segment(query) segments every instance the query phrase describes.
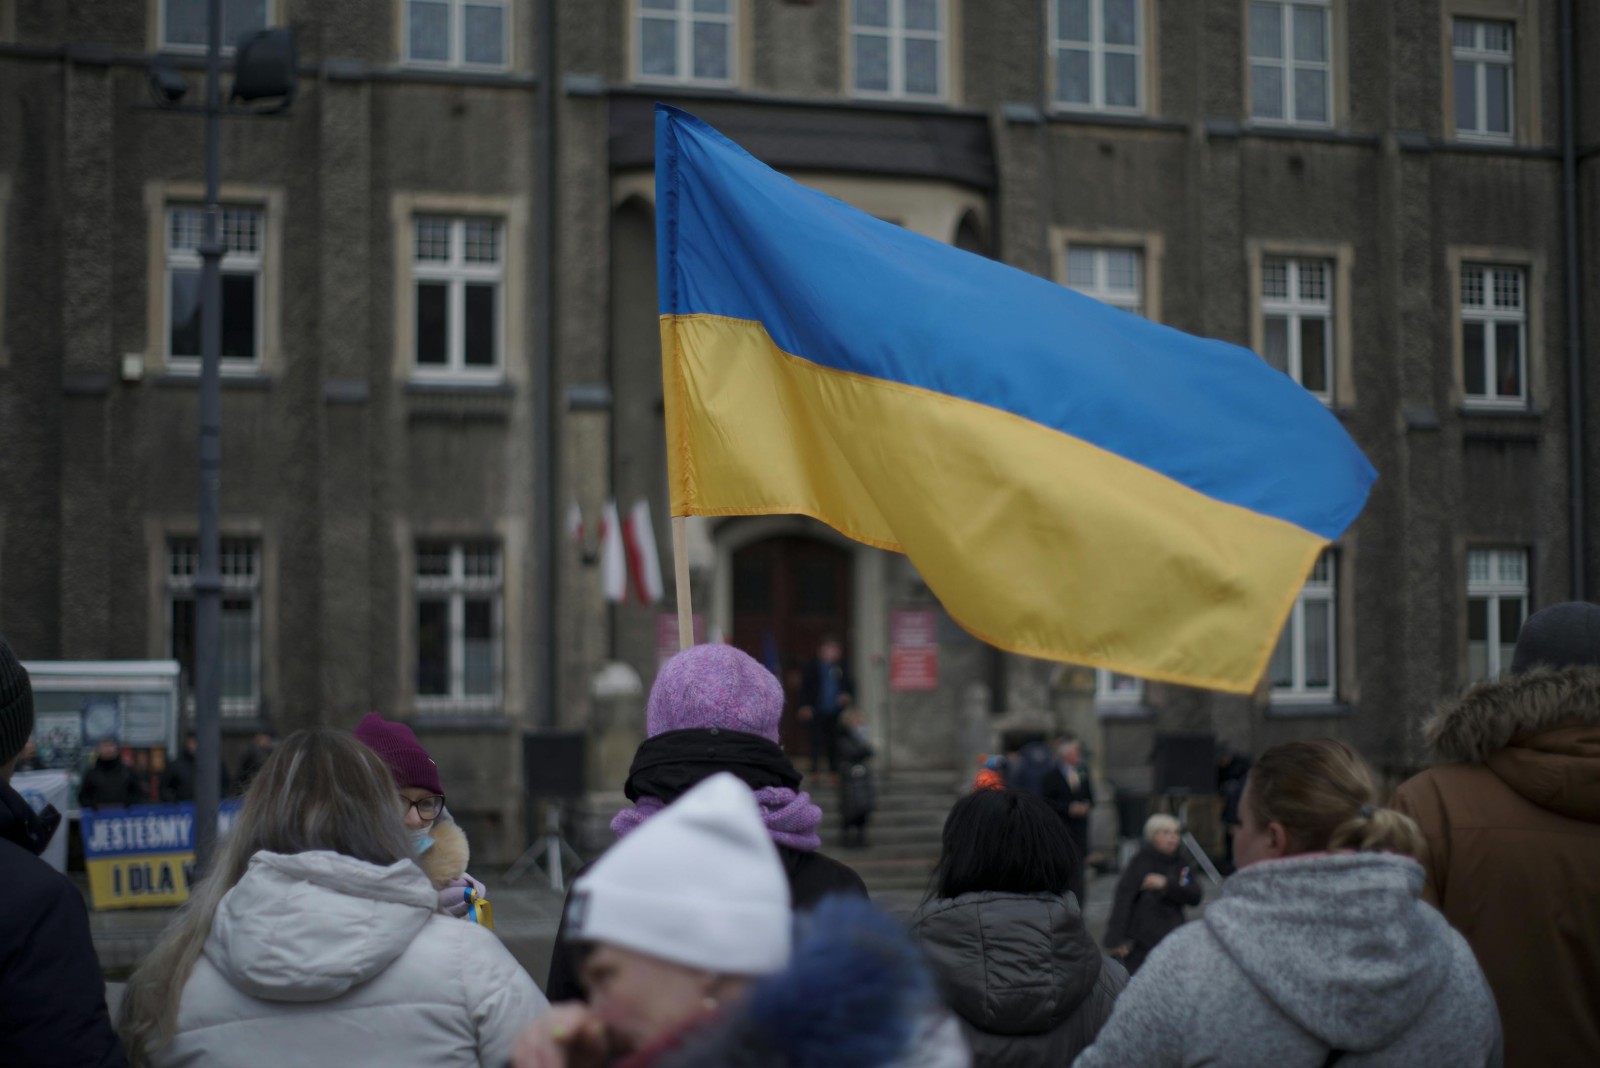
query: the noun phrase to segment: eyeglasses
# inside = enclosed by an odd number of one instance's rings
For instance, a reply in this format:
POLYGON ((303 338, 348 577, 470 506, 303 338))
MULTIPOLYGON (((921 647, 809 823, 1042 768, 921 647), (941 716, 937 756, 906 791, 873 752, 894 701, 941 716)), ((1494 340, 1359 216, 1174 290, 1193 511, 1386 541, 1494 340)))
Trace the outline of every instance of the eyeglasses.
POLYGON ((410 800, 402 795, 400 799, 402 816, 410 809, 415 808, 420 818, 424 820, 432 820, 438 817, 443 810, 446 798, 442 795, 432 795, 416 800, 410 800))

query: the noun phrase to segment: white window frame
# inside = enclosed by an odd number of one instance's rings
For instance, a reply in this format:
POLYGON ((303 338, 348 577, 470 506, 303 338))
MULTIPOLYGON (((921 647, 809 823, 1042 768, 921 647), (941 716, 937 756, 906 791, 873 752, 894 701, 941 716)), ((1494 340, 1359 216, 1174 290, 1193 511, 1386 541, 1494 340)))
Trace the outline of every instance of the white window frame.
MULTIPOLYGON (((203 261, 197 245, 204 240, 205 210, 202 205, 173 201, 165 206, 162 222, 165 281, 162 317, 162 352, 168 368, 179 373, 199 373, 202 356, 172 353, 172 300, 174 271, 203 273, 203 261), (174 248, 175 223, 180 212, 194 214, 198 236, 196 248, 174 248)), ((253 358, 223 357, 218 361, 222 374, 257 374, 261 371, 266 340, 265 323, 267 312, 265 298, 266 249, 268 244, 268 212, 262 205, 229 203, 221 205, 222 217, 218 222, 219 233, 226 247, 228 240, 227 220, 230 214, 248 214, 255 217, 255 250, 229 248, 222 257, 220 269, 223 274, 251 273, 254 278, 254 354, 253 358)))
POLYGON ((909 30, 905 27, 905 0, 888 0, 889 27, 858 26, 856 22, 856 0, 845 0, 847 64, 850 94, 856 98, 943 102, 949 98, 951 81, 950 61, 951 49, 950 0, 935 0, 938 13, 939 29, 935 31, 909 30), (904 62, 905 41, 909 38, 932 40, 938 43, 938 90, 932 94, 906 92, 904 62), (886 91, 862 89, 858 86, 855 65, 855 43, 857 36, 886 37, 889 43, 889 86, 886 91))
MULTIPOLYGON (((1525 625, 1530 613, 1529 554, 1525 549, 1487 549, 1468 551, 1466 592, 1469 614, 1473 600, 1486 601, 1487 623, 1486 679, 1499 678, 1511 665, 1501 661, 1500 609, 1503 601, 1514 598, 1521 601, 1521 621, 1525 625)), ((1471 650, 1470 621, 1467 621, 1466 682, 1482 681, 1471 671, 1471 650)))
POLYGON ((1326 390, 1307 390, 1325 404, 1333 404, 1337 362, 1335 348, 1335 286, 1338 280, 1335 260, 1322 257, 1264 254, 1262 258, 1260 301, 1263 359, 1266 359, 1266 324, 1269 317, 1279 317, 1288 320, 1286 373, 1305 389, 1302 343, 1302 322, 1309 318, 1320 318, 1324 326, 1324 357, 1326 390), (1302 297, 1301 274, 1310 265, 1324 272, 1324 298, 1319 300, 1302 297), (1280 262, 1285 265, 1286 296, 1270 296, 1267 291, 1269 266, 1280 262))
MULTIPOLYGON (((263 628, 262 623, 262 590, 263 552, 260 538, 223 536, 220 543, 219 564, 223 600, 249 597, 251 604, 251 681, 252 695, 248 698, 220 696, 220 712, 226 718, 249 718, 259 713, 261 694, 263 628), (230 566, 230 559, 237 565, 242 549, 247 567, 230 566)), ((175 534, 166 538, 163 557, 166 563, 165 608, 166 655, 176 659, 172 638, 174 606, 177 601, 195 601, 194 585, 199 571, 198 537, 175 534), (177 567, 180 543, 193 543, 193 550, 185 556, 192 561, 192 570, 177 567)), ((187 696, 188 706, 193 707, 194 695, 192 691, 187 696)))
POLYGON ((1254 124, 1324 129, 1333 127, 1336 108, 1334 58, 1338 49, 1334 38, 1335 22, 1331 0, 1252 0, 1245 6, 1245 46, 1247 70, 1246 89, 1246 110, 1254 124), (1316 7, 1322 9, 1327 56, 1323 61, 1300 60, 1293 57, 1293 15, 1295 7, 1316 7), (1250 18, 1255 3, 1271 4, 1280 8, 1282 15, 1282 56, 1277 58, 1255 56, 1251 51, 1252 37, 1250 18), (1276 66, 1282 71, 1283 89, 1282 94, 1283 118, 1256 116, 1254 108, 1254 67, 1258 65, 1276 66), (1299 115, 1299 104, 1294 86, 1294 73, 1299 69, 1324 71, 1326 75, 1326 117, 1322 119, 1302 119, 1299 115))
MULTIPOLYGON (((1455 63, 1471 63, 1473 68, 1474 104, 1478 126, 1466 129, 1455 124, 1456 137, 1461 140, 1503 144, 1514 142, 1517 133, 1516 110, 1516 23, 1511 20, 1455 16, 1451 20, 1451 76, 1453 85, 1455 63), (1508 128, 1505 132, 1487 130, 1488 77, 1487 68, 1492 65, 1505 67, 1507 89, 1506 112, 1508 128), (1491 50, 1484 45, 1487 29, 1492 25, 1505 26, 1510 36, 1507 50, 1491 50), (1457 28, 1464 25, 1471 26, 1475 43, 1470 47, 1457 44, 1455 38, 1457 28)), ((1451 114, 1451 122, 1456 124, 1456 114, 1451 114)))
POLYGON ((1339 671, 1339 611, 1336 554, 1330 550, 1323 553, 1297 597, 1284 631, 1291 653, 1291 684, 1284 687, 1275 686, 1269 675, 1268 683, 1273 704, 1332 703, 1337 699, 1339 671), (1305 607, 1311 601, 1328 604, 1328 682, 1325 686, 1309 687, 1306 682, 1306 656, 1305 607))
POLYGON ((1066 111, 1095 112, 1111 114, 1142 115, 1146 112, 1145 67, 1146 34, 1144 0, 1134 0, 1135 24, 1135 41, 1133 45, 1109 44, 1104 42, 1104 0, 1088 0, 1091 24, 1089 41, 1068 40, 1062 37, 1056 0, 1046 0, 1049 12, 1049 42, 1051 65, 1051 101, 1054 108, 1066 111), (1060 96, 1061 89, 1057 77, 1059 52, 1068 50, 1087 51, 1091 54, 1090 102, 1066 102, 1060 96), (1135 83, 1136 103, 1132 106, 1106 104, 1105 81, 1105 56, 1109 54, 1133 55, 1135 62, 1135 83))
POLYGON ((512 27, 513 13, 511 0, 418 0, 424 2, 443 4, 449 6, 449 57, 444 60, 412 57, 410 25, 413 0, 399 0, 399 53, 402 63, 407 66, 431 69, 454 69, 470 71, 501 72, 508 70, 511 66, 513 35, 512 27), (466 9, 470 7, 498 7, 501 13, 501 28, 502 58, 499 63, 468 62, 465 57, 465 29, 466 9))
POLYGON ((672 9, 646 9, 641 0, 631 0, 633 40, 631 52, 635 82, 650 84, 674 84, 726 88, 738 85, 740 43, 739 7, 743 0, 727 0, 727 12, 723 14, 696 12, 693 8, 693 0, 670 0, 675 4, 672 9), (693 74, 693 31, 695 23, 714 23, 728 26, 728 76, 722 79, 698 77, 693 74), (675 68, 673 75, 644 73, 644 40, 643 23, 646 18, 673 22, 677 25, 675 68))
POLYGON ((421 381, 497 383, 504 379, 506 362, 507 302, 506 269, 509 231, 505 217, 418 211, 408 219, 411 230, 411 313, 413 317, 410 360, 413 378, 421 381), (418 359, 421 340, 415 328, 418 286, 422 282, 447 284, 449 325, 446 364, 422 364, 418 359), (466 288, 468 284, 494 283, 496 291, 494 333, 494 362, 489 366, 469 366, 465 364, 466 288), (448 261, 420 260, 417 227, 423 219, 448 221, 450 228, 448 261), (489 221, 495 226, 496 261, 492 264, 466 262, 465 253, 467 222, 489 221))
MULTIPOLYGON (((174 43, 168 41, 168 7, 171 0, 154 0, 157 25, 156 46, 159 52, 181 54, 204 54, 207 50, 207 43, 174 43)), ((277 11, 279 0, 263 0, 264 14, 263 29, 278 26, 277 11)), ((223 55, 232 55, 235 51, 235 44, 239 35, 230 38, 226 32, 226 16, 224 11, 224 28, 221 51, 223 55)), ((227 0, 222 5, 227 7, 227 0)))
POLYGON ((1142 316, 1146 314, 1145 256, 1143 247, 1120 245, 1093 245, 1086 243, 1071 243, 1065 247, 1062 267, 1068 288, 1125 311, 1142 316), (1112 285, 1110 279, 1110 258, 1113 253, 1131 253, 1135 259, 1135 283, 1132 289, 1112 285), (1071 262, 1075 252, 1079 254, 1090 253, 1093 258, 1093 281, 1087 284, 1073 284, 1071 262))
POLYGON ((1524 265, 1471 261, 1461 263, 1458 296, 1458 306, 1462 329, 1460 360, 1463 403, 1466 407, 1496 409, 1525 409, 1529 404, 1529 344, 1528 311, 1531 302, 1529 269, 1524 265), (1522 390, 1516 395, 1503 395, 1495 392, 1500 364, 1496 326, 1509 323, 1518 326, 1518 381, 1522 390), (1477 394, 1467 392, 1465 325, 1470 322, 1483 324, 1485 385, 1493 392, 1477 394), (1499 302, 1499 281, 1496 276, 1502 272, 1513 272, 1517 278, 1518 304, 1514 306, 1499 302), (1477 274, 1481 300, 1470 305, 1467 299, 1469 274, 1477 274))
MULTIPOLYGON (((499 712, 505 691, 504 548, 498 538, 442 538, 418 537, 412 560, 413 624, 417 625, 420 603, 424 600, 447 600, 449 621, 449 694, 413 694, 418 711, 457 712, 499 712), (465 693, 465 600, 482 598, 487 594, 491 600, 494 693, 469 695, 465 693), (423 576, 419 571, 421 545, 448 545, 451 571, 448 576, 423 576), (467 576, 464 570, 467 546, 493 547, 494 577, 467 576)), ((421 634, 416 632, 411 657, 411 680, 415 688, 421 653, 421 634)))
POLYGON ((1144 680, 1133 676, 1127 676, 1105 669, 1096 669, 1095 703, 1099 706, 1112 706, 1127 707, 1141 704, 1144 698, 1144 680))

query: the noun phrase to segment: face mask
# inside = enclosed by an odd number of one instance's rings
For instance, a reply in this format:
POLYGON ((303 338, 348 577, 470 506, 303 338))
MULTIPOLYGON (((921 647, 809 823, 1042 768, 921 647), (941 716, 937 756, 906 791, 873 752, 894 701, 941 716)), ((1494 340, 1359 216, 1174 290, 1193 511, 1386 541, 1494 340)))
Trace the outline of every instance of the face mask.
POLYGON ((429 834, 427 829, 420 829, 410 832, 410 835, 414 852, 419 855, 423 854, 435 844, 435 839, 429 834))

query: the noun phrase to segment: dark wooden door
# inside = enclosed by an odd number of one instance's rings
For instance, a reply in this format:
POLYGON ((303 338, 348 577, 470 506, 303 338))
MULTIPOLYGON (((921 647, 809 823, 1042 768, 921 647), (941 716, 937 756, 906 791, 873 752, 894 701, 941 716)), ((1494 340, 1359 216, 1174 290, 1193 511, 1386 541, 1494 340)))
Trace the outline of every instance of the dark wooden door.
POLYGON ((776 671, 783 682, 786 698, 781 737, 785 750, 798 760, 810 751, 806 727, 795 719, 803 670, 824 637, 831 635, 841 640, 848 660, 850 645, 848 629, 851 616, 851 553, 827 542, 801 537, 778 537, 756 542, 736 552, 733 559, 733 644, 776 671))

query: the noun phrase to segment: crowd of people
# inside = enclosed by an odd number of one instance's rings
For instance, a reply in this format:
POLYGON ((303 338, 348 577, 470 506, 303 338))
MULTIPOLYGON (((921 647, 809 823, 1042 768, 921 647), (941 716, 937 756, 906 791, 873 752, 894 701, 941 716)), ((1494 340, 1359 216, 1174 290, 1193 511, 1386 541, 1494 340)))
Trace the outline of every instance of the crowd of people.
MULTIPOLYGON (((1326 737, 1276 744, 1254 758, 1225 754, 1223 788, 1234 872, 1195 920, 1203 896, 1170 815, 1147 819, 1140 851, 1123 866, 1102 938, 1084 920, 1084 871, 1092 791, 1076 740, 1033 762, 1034 783, 985 782, 953 805, 926 900, 904 925, 871 904, 860 876, 820 850, 823 813, 778 741, 786 695, 772 672, 728 645, 699 645, 667 661, 654 683, 610 848, 578 874, 567 900, 543 992, 472 910, 484 893, 436 764, 408 727, 371 713, 351 731, 311 728, 259 748, 237 819, 190 898, 132 976, 112 1022, 80 892, 36 857, 60 826, 59 812, 36 812, 8 785, 34 725, 28 676, 0 639, 0 863, 7 895, 0 931, 0 1064, 139 1066, 380 1063, 538 1068, 677 1068, 690 1065, 896 1066, 1425 1065, 1591 1065, 1600 1060, 1600 606, 1546 608, 1525 623, 1508 677, 1479 684, 1438 711, 1423 728, 1438 762, 1384 799, 1372 768, 1346 744, 1326 737)), ((865 838, 872 752, 836 655, 809 678, 818 735, 833 752, 843 825, 865 838)), ((128 797, 111 748, 98 756, 94 798, 128 797)))

